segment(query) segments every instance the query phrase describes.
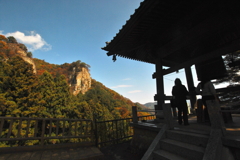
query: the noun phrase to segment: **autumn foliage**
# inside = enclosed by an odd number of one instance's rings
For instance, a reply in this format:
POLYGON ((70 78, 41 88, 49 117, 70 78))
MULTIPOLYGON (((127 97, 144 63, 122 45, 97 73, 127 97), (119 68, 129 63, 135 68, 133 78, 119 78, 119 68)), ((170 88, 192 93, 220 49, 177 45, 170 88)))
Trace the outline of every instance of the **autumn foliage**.
MULTIPOLYGON (((138 104, 133 103, 132 101, 120 95, 116 92, 108 88, 96 80, 92 79, 92 86, 90 90, 84 94, 80 94, 76 96, 71 95, 69 91, 68 76, 73 69, 80 72, 83 67, 90 71, 90 65, 87 64, 78 60, 72 63, 65 63, 61 65, 52 64, 36 58, 33 58, 37 71, 36 75, 32 73, 31 65, 23 61, 20 57, 16 57, 16 50, 12 49, 13 44, 27 53, 27 49, 24 44, 18 43, 14 37, 6 37, 0 34, 0 57, 3 59, 10 59, 7 61, 1 61, 2 68, 1 71, 3 76, 0 83, 4 86, 1 92, 3 97, 2 98, 6 100, 10 100, 15 104, 17 109, 14 111, 0 112, 1 116, 15 116, 20 117, 24 116, 35 117, 39 116, 53 118, 61 117, 70 118, 92 118, 93 113, 101 115, 102 119, 100 120, 105 120, 121 118, 127 118, 131 117, 131 107, 134 106, 143 107, 138 104), (10 74, 17 73, 22 76, 18 77, 10 74), (27 97, 34 95, 38 97, 37 99, 27 97), (26 106, 22 112, 19 108, 21 106, 26 106), (20 84, 8 83, 12 81, 20 83, 20 84), (20 94, 24 100, 20 102, 20 94), (34 105, 41 107, 34 109, 34 105), (27 110, 31 108, 32 113, 27 110), (54 112, 49 111, 55 108, 54 112), (31 78, 27 76, 31 73, 31 78), (21 77, 23 80, 19 81, 21 77), (22 85, 23 88, 18 87, 22 85), (15 81, 14 78, 18 78, 15 81), (15 87, 12 85, 18 85, 15 87), (13 90, 9 90, 10 87, 13 90), (24 93, 23 91, 29 91, 24 93), (8 98, 6 99, 7 94, 8 98), (20 113, 22 114, 15 114, 20 113)), ((146 113, 142 113, 139 115, 146 115, 146 113)))
MULTIPOLYGON (((83 68, 87 68, 89 71, 90 65, 87 64, 79 60, 72 63, 65 63, 61 65, 51 64, 35 58, 33 59, 37 69, 37 74, 33 73, 32 65, 26 62, 16 54, 16 50, 12 50, 9 46, 10 40, 0 34, 0 116, 15 117, 28 117, 51 118, 61 118, 84 119, 93 119, 93 115, 97 115, 99 121, 118 119, 123 118, 130 118, 132 115, 131 110, 132 106, 138 106, 138 109, 141 109, 141 106, 122 96, 116 92, 108 88, 101 83, 93 79, 91 88, 84 94, 79 93, 77 96, 72 95, 69 90, 68 77, 69 72, 74 68, 79 71, 83 68)), ((18 42, 11 38, 11 44, 13 43, 18 46, 18 42)), ((141 115, 145 115, 148 113, 141 113, 141 115)), ((19 45, 24 48, 22 44, 19 45)))

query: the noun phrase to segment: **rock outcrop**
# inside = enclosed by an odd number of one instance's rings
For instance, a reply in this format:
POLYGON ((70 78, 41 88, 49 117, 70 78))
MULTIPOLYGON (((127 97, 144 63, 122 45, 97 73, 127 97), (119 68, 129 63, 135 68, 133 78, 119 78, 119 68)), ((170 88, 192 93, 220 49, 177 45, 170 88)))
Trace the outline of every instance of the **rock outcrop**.
MULTIPOLYGON (((84 94, 86 92, 90 89, 91 85, 91 77, 88 69, 83 67, 79 67, 77 68, 75 67, 71 70, 73 71, 69 71, 68 75, 70 89, 73 95, 76 95, 80 93, 84 94)), ((36 66, 32 58, 28 57, 26 51, 25 51, 18 46, 18 44, 10 43, 8 43, 9 49, 13 51, 18 55, 25 61, 32 65, 33 69, 33 71, 36 75, 37 71, 36 66)))
POLYGON ((33 69, 33 71, 36 75, 37 71, 36 66, 33 60, 31 59, 33 58, 28 57, 26 52, 17 45, 19 44, 12 43, 8 43, 9 48, 14 51, 16 51, 17 56, 18 55, 25 61, 32 65, 33 69))
POLYGON ((73 95, 76 95, 80 93, 84 94, 87 90, 88 91, 91 86, 91 79, 90 74, 88 70, 89 69, 83 68, 80 69, 82 70, 78 72, 75 68, 73 68, 73 72, 72 73, 69 77, 69 80, 70 86, 72 90, 73 95))
MULTIPOLYGON (((37 73, 36 68, 36 66, 33 60, 31 60, 33 59, 29 57, 25 55, 26 56, 21 56, 22 59, 27 62, 31 64, 33 68, 33 72, 36 74, 37 73)), ((23 54, 21 53, 25 51, 17 51, 18 54, 23 54)))

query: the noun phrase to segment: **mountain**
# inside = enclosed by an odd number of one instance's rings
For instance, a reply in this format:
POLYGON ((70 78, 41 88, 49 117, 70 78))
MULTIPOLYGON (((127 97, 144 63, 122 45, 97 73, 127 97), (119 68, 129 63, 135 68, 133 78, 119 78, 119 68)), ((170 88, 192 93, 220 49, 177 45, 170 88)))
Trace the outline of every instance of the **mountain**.
POLYGON ((18 43, 16 39, 13 37, 9 37, 7 38, 2 35, 1 34, 0 41, 0 47, 1 45, 0 56, 1 58, 6 60, 14 56, 18 56, 22 58, 25 61, 31 64, 33 69, 33 72, 38 75, 44 74, 42 73, 46 71, 47 71, 53 75, 54 77, 58 74, 62 74, 66 76, 71 90, 72 94, 76 95, 80 92, 84 94, 91 86, 91 79, 89 71, 90 66, 83 62, 79 60, 70 64, 66 63, 62 65, 58 65, 50 64, 42 60, 32 58, 32 53, 28 52, 27 48, 24 44, 18 43))
MULTIPOLYGON (((60 65, 52 64, 36 58, 32 58, 32 53, 28 52, 27 48, 24 44, 18 43, 14 37, 9 37, 7 38, 0 34, 0 116, 5 117, 57 118, 66 119, 89 119, 99 121, 104 121, 117 119, 132 118, 132 106, 137 106, 138 110, 142 110, 145 106, 138 103, 134 103, 129 99, 108 88, 96 80, 91 78, 90 73, 90 65, 80 61, 80 60, 70 63, 65 63, 60 65)), ((31 140, 27 141, 16 141, 12 143, 5 142, 0 143, 0 147, 21 146, 26 146, 39 144, 39 140, 31 140)), ((22 120, 22 128, 26 127, 26 123, 29 123, 29 135, 33 135, 36 125, 35 121, 29 121, 29 122, 22 120)), ((11 124, 12 134, 14 137, 18 131, 18 123, 17 121, 11 124)), ((7 128, 2 130, 2 137, 7 137, 9 133, 7 128)), ((57 122, 46 121, 46 126, 55 126, 57 122)), ((138 116, 142 116, 149 115, 149 112, 138 112, 138 116)), ((54 144, 64 140, 57 140, 55 141, 48 141, 47 144, 54 144)), ((74 139, 74 143, 79 140, 74 139)), ((80 124, 84 127, 85 124, 80 124)))
POLYGON ((150 109, 154 109, 154 106, 157 105, 157 102, 150 102, 143 105, 150 109))
POLYGON ((61 65, 51 64, 42 60, 35 58, 33 60, 36 66, 37 74, 39 76, 43 74, 46 71, 50 73, 55 77, 58 75, 63 75, 65 76, 70 88, 70 92, 74 95, 76 95, 80 93, 85 94, 91 87, 91 81, 92 81, 89 70, 90 67, 91 66, 79 60, 75 61, 77 62, 69 63, 65 63, 61 65))
POLYGON ((5 60, 12 57, 13 56, 17 55, 19 56, 25 61, 31 64, 33 69, 33 72, 36 73, 36 68, 35 64, 31 58, 32 54, 31 52, 27 52, 27 49, 25 45, 17 42, 14 37, 10 37, 10 40, 5 37, 2 35, 0 35, 0 58, 5 60), (14 41, 11 41, 12 40, 14 41), (10 43, 11 42, 13 43, 10 43))
MULTIPOLYGON (((137 106, 139 110, 145 107, 138 103, 134 103, 116 92, 108 88, 101 83, 91 78, 90 74, 89 65, 79 60, 71 63, 65 63, 60 65, 52 64, 36 58, 32 58, 32 54, 24 44, 18 43, 14 37, 9 37, 7 38, 0 34, 0 116, 21 117, 32 117, 55 118, 70 118, 93 119, 93 115, 97 116, 99 120, 107 120, 132 117, 132 106, 137 106)), ((149 113, 139 112, 139 116, 143 115, 147 115, 149 113)))

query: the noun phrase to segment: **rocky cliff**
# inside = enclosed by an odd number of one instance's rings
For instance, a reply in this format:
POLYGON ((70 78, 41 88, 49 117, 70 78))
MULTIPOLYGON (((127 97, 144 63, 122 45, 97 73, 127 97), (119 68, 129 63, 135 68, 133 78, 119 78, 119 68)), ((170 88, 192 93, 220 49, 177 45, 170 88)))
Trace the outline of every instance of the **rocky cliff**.
POLYGON ((31 64, 33 68, 33 72, 36 74, 37 73, 36 66, 33 60, 31 59, 33 58, 28 57, 26 52, 17 45, 19 44, 12 43, 8 43, 8 46, 10 50, 15 51, 16 54, 20 56, 23 60, 31 64))
MULTIPOLYGON (((70 88, 71 91, 73 95, 76 95, 80 93, 84 94, 84 93, 90 89, 91 85, 91 77, 89 72, 87 68, 81 67, 77 67, 72 68, 72 71, 69 71, 68 76, 69 81, 68 81, 70 88)), ((36 74, 37 72, 36 65, 31 57, 28 57, 26 51, 25 51, 18 46, 18 44, 10 43, 8 45, 9 49, 13 51, 14 53, 18 55, 25 61, 31 64, 33 68, 33 72, 36 74)))
POLYGON ((0 36, 0 57, 7 61, 7 60, 13 56, 17 55, 21 57, 24 61, 32 65, 33 71, 36 75, 40 75, 44 72, 47 71, 53 75, 54 76, 56 76, 56 74, 62 74, 66 76, 67 77, 70 88, 71 93, 74 95, 81 93, 83 94, 89 90, 91 86, 91 77, 89 71, 89 65, 79 60, 70 64, 66 63, 62 65, 56 65, 48 63, 43 60, 36 61, 38 60, 32 58, 32 53, 28 51, 27 47, 23 44, 22 43, 18 43, 16 39, 14 37, 10 37, 6 38, 5 36, 1 35, 0 36))
POLYGON ((81 68, 80 72, 79 70, 78 72, 76 68, 73 68, 72 74, 70 75, 69 76, 69 84, 71 88, 73 94, 76 95, 80 93, 84 94, 84 93, 90 89, 91 85, 91 79, 90 74, 88 70, 89 69, 83 68, 81 68))
MULTIPOLYGON (((36 66, 33 60, 31 59, 33 58, 28 57, 25 55, 26 56, 21 56, 23 60, 31 64, 33 68, 33 72, 36 74, 37 73, 36 68, 36 66)), ((21 54, 23 54, 21 53, 25 51, 23 51, 19 51, 16 53, 21 54)))

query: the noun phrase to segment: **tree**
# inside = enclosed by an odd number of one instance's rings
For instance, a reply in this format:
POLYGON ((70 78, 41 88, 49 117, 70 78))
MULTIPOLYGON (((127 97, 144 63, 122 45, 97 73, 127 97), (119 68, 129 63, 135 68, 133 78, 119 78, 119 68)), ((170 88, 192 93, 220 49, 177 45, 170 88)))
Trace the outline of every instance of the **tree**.
POLYGON ((215 84, 219 84, 221 83, 228 82, 230 86, 231 85, 235 85, 234 84, 239 82, 240 80, 239 70, 240 68, 240 50, 237 51, 232 53, 230 53, 224 56, 223 61, 224 59, 224 64, 225 64, 228 75, 228 76, 216 80, 215 84))
POLYGON ((29 50, 27 48, 24 44, 20 43, 19 43, 18 46, 23 50, 26 52, 29 50))
POLYGON ((56 114, 56 118, 64 118, 69 117, 67 118, 71 117, 66 114, 69 113, 71 109, 69 106, 71 105, 70 102, 71 95, 70 94, 68 85, 66 79, 67 78, 63 75, 58 74, 54 79, 55 85, 55 90, 56 94, 55 100, 56 98, 56 103, 54 107, 56 108, 56 111, 58 111, 58 114, 56 114))
POLYGON ((69 67, 69 71, 71 71, 76 70, 74 71, 79 72, 83 69, 81 68, 86 68, 89 72, 90 67, 91 66, 87 64, 83 62, 82 62, 79 60, 75 61, 77 62, 72 62, 70 66, 69 67))
POLYGON ((9 36, 8 39, 8 43, 18 43, 16 39, 12 36, 9 36))
POLYGON ((8 40, 4 35, 0 35, 0 41, 8 42, 8 40))
POLYGON ((30 58, 32 58, 32 52, 27 52, 27 56, 30 58))
POLYGON ((6 41, 4 41, 0 40, 0 59, 5 59, 7 56, 8 51, 9 53, 9 49, 7 44, 6 41))
POLYGON ((233 91, 231 91, 224 93, 220 96, 219 95, 220 100, 226 104, 232 103, 231 104, 233 107, 235 102, 237 104, 237 108, 239 108, 239 107, 240 91, 238 90, 233 90, 234 87, 239 86, 240 76, 239 72, 240 66, 240 50, 232 53, 230 53, 224 56, 224 61, 228 75, 228 76, 216 80, 215 84, 225 83, 224 82, 229 83, 230 84, 226 87, 228 88, 232 90, 233 91))
POLYGON ((7 106, 9 105, 13 107, 6 107, 6 111, 5 112, 1 114, 6 114, 3 116, 24 117, 29 117, 34 114, 39 110, 39 106, 41 106, 40 99, 41 99, 40 95, 37 91, 36 93, 37 82, 37 78, 35 74, 33 72, 32 65, 26 62, 21 58, 17 56, 16 56, 5 62, 0 62, 1 68, 0 73, 0 89, 1 87, 0 93, 2 93, 1 98, 2 96, 2 104, 7 106))
POLYGON ((39 78, 38 93, 39 91, 42 95, 43 105, 44 108, 41 113, 44 118, 55 118, 56 116, 56 115, 60 114, 59 111, 60 110, 56 110, 55 111, 57 102, 56 90, 56 86, 54 80, 52 76, 49 72, 45 71, 39 78))

